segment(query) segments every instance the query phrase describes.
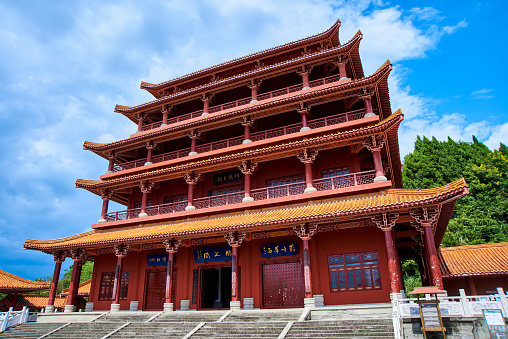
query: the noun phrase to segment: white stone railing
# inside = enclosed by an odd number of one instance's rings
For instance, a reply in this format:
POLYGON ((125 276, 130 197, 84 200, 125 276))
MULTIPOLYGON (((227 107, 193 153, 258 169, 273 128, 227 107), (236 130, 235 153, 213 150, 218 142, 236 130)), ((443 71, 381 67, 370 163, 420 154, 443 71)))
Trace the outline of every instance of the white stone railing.
MULTIPOLYGON (((462 288, 459 296, 454 296, 438 295, 440 311, 442 316, 467 317, 483 317, 483 309, 501 309, 504 317, 508 317, 508 297, 502 288, 497 288, 497 294, 471 296, 467 296, 462 288)), ((420 317, 419 306, 414 298, 396 298, 397 310, 394 310, 394 317, 401 319, 405 318, 420 317)), ((431 299, 430 295, 426 295, 425 299, 431 299)))
POLYGON ((0 313, 0 333, 7 329, 8 328, 18 324, 27 322, 29 313, 29 309, 25 306, 26 307, 23 307, 22 311, 13 311, 13 308, 11 307, 8 312, 4 312, 0 313))

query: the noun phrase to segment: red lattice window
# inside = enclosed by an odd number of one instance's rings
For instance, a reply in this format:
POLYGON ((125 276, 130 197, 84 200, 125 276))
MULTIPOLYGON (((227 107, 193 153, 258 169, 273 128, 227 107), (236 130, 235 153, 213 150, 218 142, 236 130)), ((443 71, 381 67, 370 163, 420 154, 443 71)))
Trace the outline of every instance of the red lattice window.
POLYGON ((164 197, 163 204, 176 203, 180 202, 184 202, 188 201, 188 197, 187 194, 183 194, 179 195, 169 196, 164 197))
POLYGON ((349 174, 349 170, 348 166, 345 166, 337 168, 322 170, 321 173, 321 177, 323 178, 327 178, 339 176, 349 174))
POLYGON ((357 253, 337 255, 332 255, 328 256, 328 260, 330 281, 330 288, 331 292, 355 291, 364 290, 381 289, 381 284, 377 252, 365 252, 361 253, 357 253))
POLYGON ((266 187, 273 187, 286 185, 300 183, 304 182, 304 178, 303 174, 297 174, 297 175, 275 178, 266 180, 266 187))
MULTIPOLYGON (((99 295, 99 301, 106 301, 113 300, 113 292, 115 273, 113 272, 102 272, 101 279, 99 295)), ((122 272, 122 275, 120 283, 120 300, 126 300, 127 298, 128 287, 129 279, 129 271, 124 271, 126 272, 122 272)))

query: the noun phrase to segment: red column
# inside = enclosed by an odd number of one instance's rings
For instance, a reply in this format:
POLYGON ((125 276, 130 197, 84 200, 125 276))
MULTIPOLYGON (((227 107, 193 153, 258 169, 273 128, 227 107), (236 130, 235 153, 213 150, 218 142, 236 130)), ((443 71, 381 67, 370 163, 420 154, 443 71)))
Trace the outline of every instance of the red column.
POLYGON ((303 243, 303 254, 304 274, 305 296, 305 298, 313 298, 312 284, 311 281, 310 257, 309 250, 309 239, 302 239, 303 243))
POLYGON ((193 172, 189 172, 191 173, 186 173, 184 178, 186 181, 188 185, 188 205, 185 209, 186 211, 193 210, 195 209, 194 204, 193 206, 194 194, 194 189, 200 177, 200 174, 197 174, 193 172))
POLYGON ((153 147, 149 147, 151 146, 147 147, 147 159, 144 165, 149 165, 153 164, 152 161, 153 151, 153 147))
POLYGON ((174 265, 174 256, 175 252, 171 251, 168 251, 167 273, 166 282, 165 299, 165 303, 172 303, 173 295, 172 297, 173 282, 174 284, 172 277, 173 277, 174 265))
POLYGON ((339 70, 340 79, 338 80, 343 80, 348 79, 345 66, 346 66, 346 61, 341 61, 337 63, 339 70))
POLYGON ((245 117, 244 117, 242 122, 241 123, 241 124, 244 128, 244 139, 242 142, 242 144, 244 144, 252 142, 250 139, 250 135, 252 126, 254 122, 254 120, 249 118, 251 117, 249 116, 245 117))
POLYGON ((50 292, 48 299, 48 305, 53 307, 55 299, 59 280, 60 273, 61 269, 62 261, 58 260, 55 260, 55 266, 50 292))
POLYGON ((110 157, 109 160, 108 166, 108 170, 107 170, 106 174, 113 173, 114 169, 114 162, 115 158, 114 157, 110 157))
POLYGON ((18 291, 17 293, 16 291, 13 295, 12 301, 11 302, 11 306, 13 310, 16 310, 16 306, 19 295, 18 291))
POLYGON ((468 276, 467 278, 469 290, 469 295, 478 295, 477 292, 476 287, 474 282, 474 278, 472 276, 468 276))
POLYGON ((251 196, 251 174, 244 174, 245 183, 244 190, 244 202, 249 200, 252 199, 251 196), (250 198, 251 199, 246 199, 246 198, 250 198))
POLYGON ((251 103, 259 101, 258 100, 258 96, 257 98, 258 90, 258 89, 261 83, 261 80, 251 80, 247 85, 251 90, 251 103))
POLYGON ((209 114, 208 112, 210 101, 212 100, 213 96, 213 94, 202 94, 201 99, 203 102, 203 111, 202 115, 206 115, 209 114))
POLYGON ((103 201, 101 213, 101 217, 99 221, 98 222, 100 223, 107 222, 107 219, 106 219, 108 211, 109 199, 107 198, 103 198, 103 201))
POLYGON ((118 255, 117 258, 117 263, 115 272, 115 276, 113 288, 113 293, 112 297, 113 301, 113 304, 119 304, 120 294, 121 281, 123 266, 123 260, 125 256, 126 255, 118 255))
POLYGON ((318 153, 317 151, 309 149, 304 149, 302 154, 300 154, 297 156, 300 161, 305 164, 305 174, 306 188, 303 193, 310 193, 318 191, 313 186, 312 164, 314 161, 318 153))
POLYGON ((400 279, 398 272, 396 258, 396 250, 394 245, 394 241, 392 235, 391 228, 389 229, 383 229, 385 239, 385 243, 388 260, 388 267, 390 279, 390 293, 399 293, 400 279))
MULTIPOLYGON (((251 126, 249 124, 245 124, 247 125, 244 125, 244 141, 248 140, 250 140, 250 138, 251 126)), ((242 142, 244 143, 246 142, 242 142)))
POLYGON ((374 182, 388 181, 387 180, 387 179, 384 172, 381 155, 381 151, 380 148, 375 148, 377 149, 372 149, 372 153, 374 162, 375 170, 375 176, 374 182))
POLYGON ((141 115, 139 115, 138 120, 138 124, 137 133, 141 132, 142 130, 144 117, 141 115))
POLYGON ((392 228, 391 232, 392 238, 394 242, 395 252, 395 260, 398 274, 399 278, 399 286, 398 290, 404 290, 404 285, 402 272, 401 268, 401 264, 398 253, 398 247, 397 240, 396 238, 394 229, 392 228))
POLYGON ((364 118, 365 117, 369 117, 376 116, 376 115, 373 111, 371 98, 371 94, 366 94, 361 96, 364 102, 365 112, 364 118))
POLYGON ((67 301, 67 305, 75 305, 75 298, 79 284, 79 279, 80 263, 81 259, 74 259, 73 257, 74 261, 73 268, 71 276, 71 283, 70 281, 68 296, 67 301))
POLYGON ((302 66, 302 68, 296 72, 302 76, 302 82, 303 88, 301 89, 308 89, 310 88, 309 83, 309 75, 312 70, 313 67, 311 66, 302 66))
POLYGON ((430 266, 430 270, 432 273, 432 283, 437 287, 442 290, 444 290, 444 287, 442 281, 438 258, 436 249, 432 226, 431 224, 422 224, 425 234, 424 240, 425 238, 425 249, 427 253, 429 261, 430 266))
POLYGON ((147 212, 146 211, 148 199, 148 192, 142 192, 142 199, 141 206, 141 210, 138 216, 140 217, 144 217, 148 216, 147 212))
POLYGON ((237 258, 238 252, 238 246, 240 245, 231 245, 232 247, 232 282, 231 301, 239 301, 238 296, 238 262, 237 258))
POLYGON ((308 125, 308 116, 310 113, 310 106, 306 104, 302 103, 300 104, 300 108, 297 109, 297 112, 300 113, 302 126, 300 130, 301 131, 311 130, 310 129, 308 125))
POLYGON ((191 140, 191 149, 188 155, 190 155, 189 156, 198 154, 196 151, 197 144, 197 140, 198 140, 201 134, 201 132, 197 132, 196 130, 192 130, 189 135, 189 136, 191 140))
POLYGON ((310 163, 305 163, 305 172, 306 188, 307 186, 306 190, 308 189, 310 190, 315 187, 313 187, 313 183, 312 168, 312 164, 310 163))
POLYGON ((244 197, 241 202, 247 202, 254 201, 254 200, 251 196, 251 177, 253 173, 256 169, 257 167, 257 163, 253 163, 249 160, 250 161, 244 161, 241 166, 239 166, 240 171, 244 174, 244 181, 245 179, 244 188, 244 197))
POLYGON ((165 109, 163 111, 162 109, 163 117, 161 127, 167 125, 168 116, 169 114, 169 110, 165 109))

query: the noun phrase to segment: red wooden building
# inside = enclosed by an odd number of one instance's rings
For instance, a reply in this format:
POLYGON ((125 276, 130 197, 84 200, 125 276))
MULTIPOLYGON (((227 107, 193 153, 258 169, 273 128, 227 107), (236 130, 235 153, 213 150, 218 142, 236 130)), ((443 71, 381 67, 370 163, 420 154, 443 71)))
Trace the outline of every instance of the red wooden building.
POLYGON ((107 172, 97 180, 77 180, 76 185, 102 198, 103 204, 99 222, 88 232, 57 240, 26 240, 24 248, 42 251, 55 256, 55 284, 63 261, 67 256, 74 260, 73 282, 69 290, 68 310, 72 310, 81 264, 88 260, 95 260, 90 299, 94 309, 137 309, 150 310, 240 308, 273 308, 313 306, 316 295, 323 295, 325 305, 383 302, 402 289, 400 257, 417 257, 432 284, 443 288, 436 253, 457 199, 468 193, 463 179, 441 187, 423 190, 403 190, 397 132, 404 115, 399 111, 392 113, 387 83, 392 66, 388 60, 373 75, 365 76, 359 55, 360 31, 344 44, 339 42, 339 20, 332 27, 323 33, 226 62, 158 84, 142 83, 141 87, 155 96, 152 101, 131 107, 116 106, 115 110, 137 124, 137 131, 125 139, 106 144, 85 142, 84 147, 109 161, 107 172), (110 199, 126 206, 124 211, 108 211, 110 199))

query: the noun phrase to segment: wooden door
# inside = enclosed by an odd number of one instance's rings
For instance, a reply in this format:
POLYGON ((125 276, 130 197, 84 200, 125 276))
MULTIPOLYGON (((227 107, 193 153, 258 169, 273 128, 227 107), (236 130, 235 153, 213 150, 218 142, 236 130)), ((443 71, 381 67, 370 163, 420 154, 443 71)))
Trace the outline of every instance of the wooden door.
POLYGON ((165 300, 165 294, 166 274, 165 270, 148 270, 146 276, 146 286, 145 301, 145 305, 144 309, 151 310, 156 310, 163 309, 163 305, 165 300))
POLYGON ((303 307, 304 291, 303 278, 301 262, 289 262, 287 263, 282 263, 266 264, 262 265, 263 307, 272 308, 297 307, 303 307))

